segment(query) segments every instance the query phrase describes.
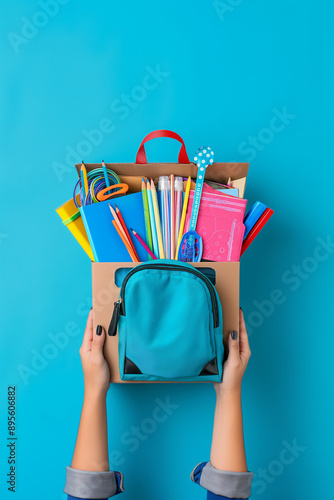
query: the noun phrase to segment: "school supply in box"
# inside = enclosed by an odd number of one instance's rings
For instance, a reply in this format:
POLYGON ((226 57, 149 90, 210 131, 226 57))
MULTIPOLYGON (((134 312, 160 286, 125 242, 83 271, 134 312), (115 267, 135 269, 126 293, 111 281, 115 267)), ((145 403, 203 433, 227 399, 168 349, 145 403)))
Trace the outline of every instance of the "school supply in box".
POLYGON ((118 328, 119 370, 121 380, 152 381, 173 381, 186 382, 207 381, 218 382, 222 380, 223 344, 222 306, 217 292, 211 281, 201 272, 190 264, 175 262, 166 259, 138 265, 126 274, 121 285, 119 298, 115 303, 108 330, 109 336, 115 336, 118 328))
POLYGON ((170 213, 169 215, 170 207, 170 181, 168 176, 161 176, 158 181, 159 203, 161 218, 162 234, 164 253, 167 259, 171 258, 171 253, 170 230, 170 213))
POLYGON ((177 244, 180 231, 181 219, 182 212, 183 196, 183 178, 177 175, 175 178, 175 231, 174 246, 171 245, 171 258, 174 259, 177 244))
POLYGON ((149 218, 152 236, 152 239, 153 251, 156 256, 159 256, 159 250, 157 232, 155 221, 155 216, 153 206, 153 202, 151 190, 151 185, 149 181, 147 181, 147 185, 146 189, 148 202, 149 214, 149 218))
MULTIPOLYGON (((213 150, 202 147, 196 152, 194 160, 198 169, 195 187, 193 181, 187 181, 183 196, 183 178, 172 173, 168 176, 160 176, 158 182, 158 196, 153 178, 141 181, 139 176, 119 175, 108 167, 103 160, 100 167, 90 169, 82 162, 78 171, 80 177, 74 189, 73 202, 80 211, 74 211, 66 221, 72 225, 73 230, 92 259, 96 259, 97 252, 91 230, 86 238, 79 218, 85 213, 84 207, 127 194, 130 185, 120 181, 127 178, 135 191, 140 186, 142 193, 142 209, 144 217, 145 229, 143 234, 136 226, 134 230, 142 242, 141 247, 147 249, 145 261, 157 258, 177 259, 183 261, 193 261, 208 260, 225 261, 240 260, 240 236, 242 229, 239 215, 232 222, 230 216, 231 208, 220 204, 215 218, 211 210, 218 199, 211 200, 210 211, 206 202, 200 213, 201 193, 221 194, 231 198, 241 199, 244 189, 240 179, 233 179, 229 174, 224 181, 209 179, 204 183, 205 170, 209 165, 213 167, 213 150), (198 215, 203 229, 199 233, 195 231, 198 215), (190 195, 191 202, 190 211, 188 206, 189 198, 189 190, 193 186, 195 199, 190 195), (186 227, 185 222, 186 213, 188 215, 186 227), (76 231, 80 225, 82 230, 76 231), (75 217, 78 221, 73 224, 75 217), (83 231, 83 238, 79 237, 83 231), (90 243, 87 247, 87 238, 90 243)), ((134 247, 133 242, 125 225, 120 224, 117 216, 103 224, 109 225, 104 232, 109 233, 112 225, 132 260, 138 262, 139 258, 134 247)), ((146 136, 138 151, 137 160, 146 161, 144 143, 151 138, 165 136, 179 139, 182 145, 179 157, 189 161, 182 138, 169 131, 156 131, 146 136)), ((248 213, 244 220, 244 241, 267 207, 258 201, 248 213)), ((248 239, 244 246, 243 252, 254 238, 252 231, 253 239, 248 239)), ((88 224, 85 216, 84 223, 87 231, 88 224)), ((103 253, 105 260, 105 255, 110 255, 109 251, 103 253)), ((58 213, 62 211, 59 206, 58 213)))
POLYGON ((211 187, 215 190, 222 192, 225 194, 233 196, 239 197, 239 190, 238 188, 234 188, 230 186, 214 182, 210 181, 206 181, 205 184, 211 187))
POLYGON ((163 246, 162 233, 161 220, 159 208, 158 204, 158 200, 155 185, 152 178, 151 181, 151 192, 153 208, 153 218, 156 230, 158 245, 158 247, 159 253, 154 255, 159 255, 160 258, 164 259, 165 255, 163 246))
POLYGON ((153 246, 152 235, 149 210, 147 192, 146 185, 144 179, 143 177, 141 186, 142 192, 143 207, 144 213, 145 226, 146 238, 147 244, 150 250, 150 252, 153 252, 153 246))
POLYGON ((86 165, 82 162, 78 171, 80 178, 76 183, 74 188, 73 199, 75 204, 79 209, 79 206, 88 205, 102 201, 99 197, 100 192, 104 193, 106 189, 110 191, 110 195, 119 189, 124 191, 125 186, 121 186, 121 181, 117 174, 104 166, 104 168, 99 167, 87 172, 86 165), (77 200, 77 190, 78 192, 80 201, 80 205, 77 200))
MULTIPOLYGON (((89 241, 81 216, 80 212, 74 202, 73 198, 72 198, 66 202, 55 210, 61 218, 64 224, 69 230, 73 235, 89 257, 94 262, 94 257, 89 241)), ((79 195, 77 195, 77 203, 79 200, 79 195)))
POLYGON ((183 234, 184 228, 185 220, 187 209, 188 204, 191 185, 191 179, 189 175, 186 185, 185 190, 185 194, 184 198, 182 211, 181 218, 179 233, 177 243, 175 258, 176 260, 178 259, 179 249, 181 242, 183 234))
MULTIPOLYGON (((115 202, 120 210, 127 227, 135 227, 139 234, 145 234, 145 228, 144 217, 142 207, 142 194, 139 192, 132 194, 93 204, 80 207, 80 210, 93 253, 96 262, 130 262, 131 260, 128 252, 112 222, 113 218, 110 210, 109 203, 115 210, 115 202)), ((147 260, 147 254, 144 248, 140 245, 138 241, 134 241, 134 246, 141 262, 147 260)))
POLYGON ((134 231, 131 227, 130 229, 134 235, 140 243, 145 249, 149 255, 150 258, 154 260, 157 260, 157 258, 152 252, 148 246, 146 244, 141 238, 136 231, 134 231))
POLYGON ((139 262, 139 258, 132 241, 130 235, 119 210, 115 203, 115 210, 109 202, 109 207, 114 220, 113 219, 112 223, 125 246, 131 258, 135 262, 139 262))
POLYGON ((268 207, 264 204, 258 201, 251 207, 251 208, 246 215, 244 219, 245 231, 244 235, 244 239, 245 239, 252 228, 258 220, 263 213, 268 207))
POLYGON ((270 208, 266 208, 265 210, 254 225, 249 232, 242 245, 241 254, 239 255, 242 255, 262 229, 269 219, 273 214, 274 212, 270 208))
POLYGON ((203 241, 201 236, 196 231, 196 227, 204 181, 205 171, 207 167, 213 163, 214 153, 210 147, 202 147, 196 151, 194 159, 198 167, 198 171, 191 214, 188 231, 182 237, 179 248, 178 259, 184 262, 198 262, 201 260, 203 251, 203 241))
MULTIPOLYGON (((201 204, 199 210, 197 225, 198 232, 204 240, 202 260, 222 262, 239 261, 240 253, 245 228, 243 222, 247 200, 231 197, 217 192, 215 193, 207 192, 202 194, 201 204)), ((190 227, 191 214, 194 198, 194 191, 191 191, 186 218, 185 229, 190 227)))

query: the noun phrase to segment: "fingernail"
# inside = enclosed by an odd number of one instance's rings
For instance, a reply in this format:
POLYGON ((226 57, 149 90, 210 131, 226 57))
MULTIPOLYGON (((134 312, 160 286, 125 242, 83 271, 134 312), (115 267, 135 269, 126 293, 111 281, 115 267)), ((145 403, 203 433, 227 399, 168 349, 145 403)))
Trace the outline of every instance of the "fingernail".
POLYGON ((100 325, 98 325, 96 331, 96 333, 99 337, 102 333, 102 326, 100 325))
POLYGON ((239 308, 243 313, 242 307, 239 307, 239 308))
POLYGON ((92 306, 90 309, 90 312, 93 308, 92 306))
POLYGON ((237 340, 238 334, 236 333, 238 332, 234 330, 234 331, 231 332, 231 337, 233 340, 237 340))

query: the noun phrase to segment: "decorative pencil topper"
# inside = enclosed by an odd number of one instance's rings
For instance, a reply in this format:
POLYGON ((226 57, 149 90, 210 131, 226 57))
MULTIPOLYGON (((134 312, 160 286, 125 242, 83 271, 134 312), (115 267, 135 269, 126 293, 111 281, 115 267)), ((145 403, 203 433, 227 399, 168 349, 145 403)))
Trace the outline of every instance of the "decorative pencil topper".
POLYGON ((203 251, 203 244, 202 237, 195 231, 196 227, 200 203, 206 168, 213 163, 214 153, 210 147, 202 147, 197 150, 194 157, 194 161, 197 165, 198 169, 195 191, 192 210, 189 231, 183 235, 179 248, 178 259, 183 262, 198 262, 201 260, 203 251))

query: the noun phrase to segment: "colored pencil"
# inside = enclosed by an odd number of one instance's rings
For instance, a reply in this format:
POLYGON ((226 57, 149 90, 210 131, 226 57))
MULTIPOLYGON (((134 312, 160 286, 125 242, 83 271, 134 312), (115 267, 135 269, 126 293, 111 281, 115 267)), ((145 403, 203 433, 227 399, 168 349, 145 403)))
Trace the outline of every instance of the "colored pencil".
POLYGON ((151 251, 144 241, 141 238, 136 231, 134 231, 131 227, 130 229, 134 235, 141 244, 145 249, 149 255, 152 259, 157 259, 157 258, 151 251))
POLYGON ((174 210, 175 205, 174 184, 174 176, 172 173, 170 176, 170 257, 173 261, 174 259, 175 247, 175 208, 174 210))
POLYGON ((123 233, 121 232, 116 220, 112 220, 112 222, 118 234, 122 240, 133 262, 139 262, 136 258, 131 247, 128 242, 123 233))
POLYGON ((165 252, 166 254, 166 223, 164 213, 165 215, 165 194, 164 190, 160 189, 159 191, 160 201, 160 209, 162 228, 162 233, 163 243, 165 252))
POLYGON ((85 205, 85 201, 86 197, 85 189, 84 176, 82 168, 80 171, 81 183, 82 199, 82 206, 85 205))
POLYGON ((144 215, 146 234, 146 239, 151 252, 152 252, 153 248, 152 237, 150 223, 150 219, 148 203, 146 184, 145 183, 144 178, 142 178, 142 193, 143 205, 144 215))
POLYGON ((153 247, 153 252, 155 255, 159 255, 159 249, 157 235, 155 221, 152 196, 151 190, 151 186, 149 181, 147 181, 147 193, 149 210, 150 220, 151 229, 152 233, 153 247))
POLYGON ((162 239, 161 224, 160 216, 159 212, 157 196, 156 189, 152 177, 151 180, 151 190, 154 213, 157 235, 159 251, 159 255, 160 259, 164 259, 165 257, 162 239))
POLYGON ((175 205, 175 248, 177 242, 180 228, 181 216, 183 197, 183 178, 179 176, 175 178, 175 196, 176 200, 175 205))
POLYGON ((168 204, 168 189, 166 189, 162 191, 163 204, 163 209, 161 213, 161 216, 164 228, 164 243, 165 257, 169 259, 169 225, 168 204))
POLYGON ((170 257, 170 187, 168 184, 168 188, 165 192, 165 210, 166 230, 166 246, 167 250, 165 255, 168 260, 170 257))
POLYGON ((158 194, 160 199, 160 214, 162 230, 162 235, 165 258, 169 258, 170 247, 169 240, 169 228, 168 205, 168 198, 169 186, 170 182, 167 176, 159 176, 158 188, 159 190, 158 194))
POLYGON ((116 204, 115 203, 116 213, 123 228, 132 249, 134 253, 138 260, 139 262, 139 258, 133 243, 127 228, 121 213, 116 204))
POLYGON ((106 166, 103 160, 102 161, 102 166, 105 182, 107 188, 108 186, 109 188, 110 184, 106 168, 106 166))
POLYGON ((182 211, 181 221, 180 225, 180 229, 178 238, 176 251, 175 255, 175 259, 178 260, 178 256, 179 248, 181 241, 183 233, 186 214, 188 203, 191 184, 191 178, 189 175, 186 187, 185 196, 182 211))
POLYGON ((81 170, 83 173, 84 184, 85 192, 85 197, 87 196, 88 192, 88 184, 87 173, 86 168, 83 161, 82 160, 81 170))
POLYGON ((121 223, 115 211, 109 202, 109 207, 114 219, 120 230, 123 235, 128 242, 130 246, 131 247, 130 243, 121 223))

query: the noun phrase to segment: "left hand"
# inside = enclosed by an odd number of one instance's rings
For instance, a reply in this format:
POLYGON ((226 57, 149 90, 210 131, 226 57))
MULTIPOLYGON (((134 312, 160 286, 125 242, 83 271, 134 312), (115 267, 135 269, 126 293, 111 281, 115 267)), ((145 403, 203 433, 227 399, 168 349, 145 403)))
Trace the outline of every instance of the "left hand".
POLYGON ((101 335, 97 335, 97 333, 93 331, 93 311, 92 308, 88 316, 86 328, 84 334, 83 341, 79 351, 84 375, 85 391, 85 396, 105 396, 109 388, 110 382, 110 371, 103 353, 103 348, 106 336, 105 330, 102 327, 101 335))
POLYGON ((240 393, 242 380, 244 374, 251 354, 246 327, 242 310, 240 308, 239 313, 239 332, 231 332, 228 339, 229 353, 228 357, 223 366, 223 378, 221 383, 215 383, 214 386, 218 396, 223 392, 231 392, 240 393))

